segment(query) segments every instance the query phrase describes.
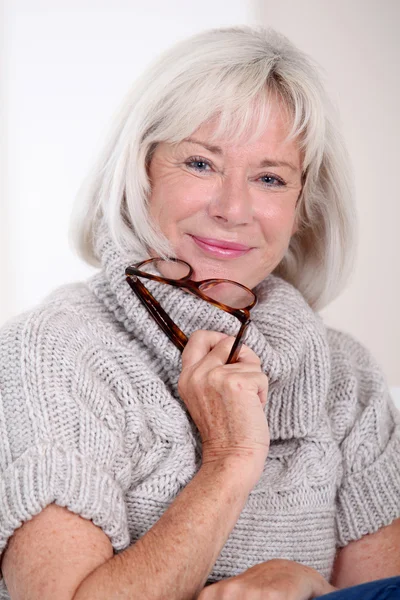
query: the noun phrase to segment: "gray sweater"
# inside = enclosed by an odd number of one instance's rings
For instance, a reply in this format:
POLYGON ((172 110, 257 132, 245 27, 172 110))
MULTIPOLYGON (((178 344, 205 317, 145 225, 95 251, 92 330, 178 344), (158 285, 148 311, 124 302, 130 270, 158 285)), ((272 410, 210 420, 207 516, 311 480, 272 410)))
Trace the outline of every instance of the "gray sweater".
MULTIPOLYGON (((133 258, 122 256, 105 235, 99 246, 103 266, 101 271, 85 283, 68 285, 54 292, 41 306, 11 321, 0 332, 0 553, 16 528, 54 501, 101 527, 118 553, 147 533, 195 474, 201 463, 201 442, 197 430, 176 389, 182 363, 179 352, 142 307, 125 281, 124 270, 133 258)), ((270 383, 266 413, 272 441, 262 476, 252 492, 209 577, 209 582, 236 575, 257 563, 279 557, 310 565, 328 579, 337 548, 387 525, 400 515, 400 423, 381 370, 368 351, 349 335, 327 328, 294 287, 272 274, 258 288, 259 302, 252 312, 252 320, 245 342, 258 354, 270 383)), ((152 282, 148 286, 187 335, 200 328, 235 333, 239 324, 233 317, 178 289, 152 282)), ((2 579, 0 583, 0 598, 9 598, 2 579)))

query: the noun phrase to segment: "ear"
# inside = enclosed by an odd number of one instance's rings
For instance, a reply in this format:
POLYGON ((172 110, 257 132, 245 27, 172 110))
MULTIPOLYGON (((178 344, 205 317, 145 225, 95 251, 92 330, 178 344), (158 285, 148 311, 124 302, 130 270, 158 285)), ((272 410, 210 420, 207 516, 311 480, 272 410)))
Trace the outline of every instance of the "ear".
POLYGON ((147 152, 145 160, 145 165, 147 176, 150 182, 151 182, 150 177, 150 167, 153 156, 156 148, 158 144, 159 143, 155 142, 150 145, 150 146, 147 152))
POLYGON ((291 233, 291 236, 295 235, 299 229, 299 216, 298 205, 297 203, 296 208, 295 216, 294 220, 291 233))
POLYGON ((301 198, 303 190, 303 186, 302 186, 299 193, 296 203, 295 212, 295 217, 291 233, 291 236, 295 235, 299 229, 299 205, 301 198))

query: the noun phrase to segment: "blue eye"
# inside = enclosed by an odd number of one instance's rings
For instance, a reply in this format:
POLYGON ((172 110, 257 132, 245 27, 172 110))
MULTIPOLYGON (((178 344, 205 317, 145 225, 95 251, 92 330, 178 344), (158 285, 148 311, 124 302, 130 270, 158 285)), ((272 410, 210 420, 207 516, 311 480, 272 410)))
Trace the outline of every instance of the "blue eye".
POLYGON ((206 168, 211 166, 209 162, 201 158, 199 158, 195 157, 191 158, 187 161, 185 163, 189 168, 195 170, 199 172, 204 172, 208 170, 209 169, 206 168))
POLYGON ((271 187, 278 187, 286 185, 284 181, 281 179, 275 176, 269 175, 265 175, 260 178, 266 186, 271 187))

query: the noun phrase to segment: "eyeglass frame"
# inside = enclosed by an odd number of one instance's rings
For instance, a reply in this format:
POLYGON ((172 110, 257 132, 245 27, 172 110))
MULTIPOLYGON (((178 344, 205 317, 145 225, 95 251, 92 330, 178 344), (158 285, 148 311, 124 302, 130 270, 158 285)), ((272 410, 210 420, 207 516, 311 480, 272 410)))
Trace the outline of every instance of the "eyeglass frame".
POLYGON ((208 279, 200 281, 193 281, 189 278, 193 275, 193 268, 184 260, 171 258, 167 261, 184 263, 189 269, 188 274, 178 279, 173 279, 151 274, 140 270, 145 265, 158 260, 166 260, 159 258, 151 258, 129 266, 125 270, 126 280, 135 294, 159 326, 178 349, 182 352, 188 342, 188 338, 184 333, 169 316, 159 303, 139 279, 140 277, 181 288, 222 310, 236 317, 240 321, 241 325, 232 347, 226 365, 236 362, 239 355, 244 334, 251 321, 250 316, 250 310, 257 304, 257 298, 254 292, 245 286, 235 281, 224 279, 208 279), (248 306, 240 309, 234 308, 210 298, 199 289, 203 284, 231 283, 244 289, 253 295, 254 299, 248 306))

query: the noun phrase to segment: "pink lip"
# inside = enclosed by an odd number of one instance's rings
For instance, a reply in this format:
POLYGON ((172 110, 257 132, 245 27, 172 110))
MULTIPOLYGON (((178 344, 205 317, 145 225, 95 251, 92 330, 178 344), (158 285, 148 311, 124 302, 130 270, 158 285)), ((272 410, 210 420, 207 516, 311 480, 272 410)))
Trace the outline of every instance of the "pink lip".
POLYGON ((217 256, 224 257, 238 257, 248 252, 251 248, 247 246, 240 244, 229 242, 222 240, 218 240, 207 238, 202 238, 191 235, 192 238, 198 246, 204 250, 217 256))

